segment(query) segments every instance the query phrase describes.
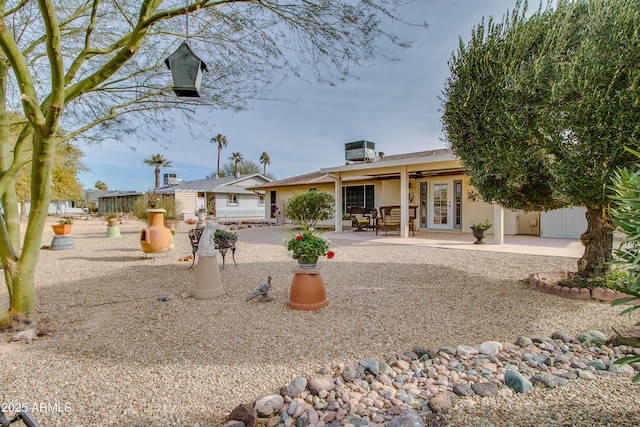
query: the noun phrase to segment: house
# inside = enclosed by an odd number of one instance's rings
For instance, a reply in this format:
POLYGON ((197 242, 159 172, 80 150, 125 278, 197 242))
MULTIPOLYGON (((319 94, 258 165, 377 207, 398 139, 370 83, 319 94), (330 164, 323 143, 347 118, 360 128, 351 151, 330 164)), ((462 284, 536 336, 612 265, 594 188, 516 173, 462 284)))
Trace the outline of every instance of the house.
MULTIPOLYGON (((336 233, 343 232, 342 214, 348 212, 349 206, 363 206, 367 211, 387 205, 400 205, 402 210, 400 233, 403 238, 409 236, 409 223, 408 216, 409 206, 417 206, 417 217, 412 226, 418 230, 444 230, 471 233, 470 224, 490 219, 494 225, 493 229, 495 240, 502 244, 504 234, 516 234, 539 235, 547 228, 557 228, 556 221, 542 224, 540 212, 530 212, 506 210, 499 206, 482 201, 470 181, 461 162, 450 149, 442 149, 395 155, 385 155, 379 152, 374 157, 366 153, 363 157, 361 147, 354 162, 336 167, 324 168, 317 172, 267 183, 253 189, 264 191, 268 202, 265 208, 265 218, 281 222, 286 220, 285 204, 291 195, 300 191, 321 191, 334 195, 336 202, 336 209, 332 221, 336 233)), ((572 215, 570 221, 574 230, 586 230, 586 220, 582 215, 583 225, 575 224, 576 215, 572 215)), ((346 161, 355 159, 349 154, 350 144, 346 144, 346 161)), ((553 237, 577 237, 573 235, 558 236, 553 237)))
POLYGON ((115 190, 113 191, 106 191, 98 196, 98 214, 105 214, 111 212, 117 212, 126 213, 133 212, 136 201, 142 194, 135 191, 127 191, 115 190))
POLYGON ((263 192, 252 190, 250 188, 266 184, 272 181, 261 174, 250 174, 235 176, 188 181, 181 181, 176 184, 155 189, 153 193, 167 195, 174 194, 179 219, 196 218, 198 210, 203 209, 210 215, 228 218, 263 217, 265 210, 265 197, 263 192))

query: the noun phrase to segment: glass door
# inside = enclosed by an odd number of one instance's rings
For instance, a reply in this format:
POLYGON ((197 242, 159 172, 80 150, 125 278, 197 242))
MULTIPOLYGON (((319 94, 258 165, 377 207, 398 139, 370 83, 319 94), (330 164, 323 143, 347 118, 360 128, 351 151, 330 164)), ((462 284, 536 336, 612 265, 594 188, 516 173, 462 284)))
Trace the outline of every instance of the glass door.
POLYGON ((452 215, 452 210, 451 195, 449 189, 449 183, 445 182, 434 182, 432 188, 432 195, 430 209, 431 207, 431 222, 430 227, 438 229, 452 229, 453 220, 452 215))

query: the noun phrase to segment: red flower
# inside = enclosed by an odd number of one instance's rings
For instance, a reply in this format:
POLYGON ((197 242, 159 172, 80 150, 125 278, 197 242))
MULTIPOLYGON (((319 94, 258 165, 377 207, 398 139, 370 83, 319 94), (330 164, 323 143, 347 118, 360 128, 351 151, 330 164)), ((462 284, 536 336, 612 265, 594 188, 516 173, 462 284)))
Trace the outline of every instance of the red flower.
POLYGON ((302 235, 298 235, 297 237, 296 235, 296 240, 299 241, 303 240, 303 236, 302 235))
POLYGON ((334 256, 335 255, 333 251, 328 251, 326 255, 328 259, 332 259, 334 256))

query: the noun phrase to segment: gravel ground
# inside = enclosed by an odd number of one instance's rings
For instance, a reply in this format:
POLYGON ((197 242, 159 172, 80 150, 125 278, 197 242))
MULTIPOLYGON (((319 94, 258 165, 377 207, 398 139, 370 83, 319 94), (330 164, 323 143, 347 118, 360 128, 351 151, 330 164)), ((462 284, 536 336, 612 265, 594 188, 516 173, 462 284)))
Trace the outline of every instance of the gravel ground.
MULTIPOLYGON (((382 358, 420 346, 476 345, 489 340, 513 342, 518 336, 550 335, 555 329, 574 335, 594 328, 610 334, 613 328, 627 329, 638 320, 618 315, 621 310, 600 302, 565 299, 531 290, 524 280, 531 271, 574 270, 576 259, 349 241, 333 239, 334 259, 320 261, 329 305, 316 312, 293 311, 287 308, 288 291, 295 262, 287 257, 281 240, 289 235, 282 226, 238 230, 237 267, 227 258, 227 267, 221 274, 226 294, 213 299, 199 300, 187 297, 195 282, 195 271, 177 259, 192 252, 186 233, 190 226, 180 223, 173 249, 167 254, 144 257, 139 245, 139 232, 144 223, 133 221, 120 225, 122 238, 106 239, 106 225, 99 221, 78 221, 72 231, 74 250, 42 250, 36 275, 37 312, 31 317, 36 324, 54 329, 53 335, 27 343, 11 342, 12 333, 0 333, 0 390, 5 410, 20 403, 32 411, 42 426, 215 426, 223 423, 230 410, 242 403, 250 403, 258 396, 274 392, 297 376, 327 366, 352 363, 367 357, 382 358), (245 302, 245 297, 265 282, 272 275, 271 303, 245 302), (171 296, 167 303, 157 300, 160 294, 171 296)), ((449 415, 450 425, 624 425, 625 415, 640 413, 639 387, 626 377, 576 381, 558 390, 539 390, 509 398, 483 398, 472 407, 458 408, 449 415)), ((53 234, 47 228, 42 245, 49 245, 53 234)), ((2 292, 0 302, 6 308, 8 296, 2 292)))

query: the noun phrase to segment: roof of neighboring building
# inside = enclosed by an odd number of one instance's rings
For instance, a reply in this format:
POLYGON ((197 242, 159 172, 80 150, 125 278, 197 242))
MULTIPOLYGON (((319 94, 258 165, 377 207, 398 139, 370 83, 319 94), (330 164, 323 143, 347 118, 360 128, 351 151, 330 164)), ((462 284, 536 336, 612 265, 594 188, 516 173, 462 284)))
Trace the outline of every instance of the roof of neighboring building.
POLYGON ((187 181, 180 182, 174 185, 158 188, 153 191, 156 193, 173 193, 179 191, 193 192, 228 193, 253 193, 245 188, 241 183, 251 178, 258 177, 266 181, 270 181, 268 178, 260 174, 249 174, 245 175, 215 178, 187 181))
POLYGON ((111 191, 107 190, 102 194, 97 197, 99 198, 108 197, 129 196, 133 196, 138 195, 141 193, 134 191, 120 191, 122 190, 111 191))

